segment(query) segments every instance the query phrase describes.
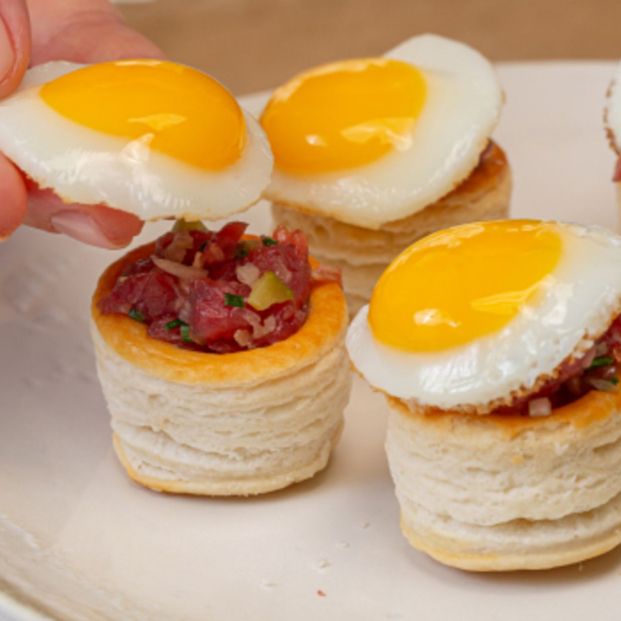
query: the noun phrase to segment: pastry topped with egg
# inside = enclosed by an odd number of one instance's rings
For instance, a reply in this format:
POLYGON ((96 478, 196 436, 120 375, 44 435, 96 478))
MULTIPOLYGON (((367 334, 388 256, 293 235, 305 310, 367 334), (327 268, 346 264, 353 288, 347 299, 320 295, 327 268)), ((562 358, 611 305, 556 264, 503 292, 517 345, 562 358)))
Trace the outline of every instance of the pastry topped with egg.
POLYGON ((242 109, 229 91, 214 79, 198 70, 168 61, 135 59, 84 66, 66 62, 51 62, 29 70, 19 91, 0 102, 0 150, 41 188, 52 190, 67 202, 102 204, 132 213, 145 220, 173 217, 189 220, 222 218, 242 210, 258 200, 270 177, 273 161, 267 140, 258 123, 242 109))
POLYGON ((389 266, 376 285, 370 304, 362 309, 351 324, 346 342, 353 365, 372 387, 385 393, 391 407, 386 448, 400 506, 402 530, 412 545, 447 564, 471 570, 541 569, 576 562, 605 552, 621 542, 621 397, 618 389, 621 352, 621 238, 599 228, 553 222, 506 220, 466 224, 432 234, 409 247, 389 266))
POLYGON ((339 61, 308 70, 276 89, 260 117, 275 156, 275 170, 265 195, 272 200, 276 221, 302 229, 307 234, 313 252, 318 258, 341 268, 351 312, 368 300, 374 283, 390 261, 411 242, 435 230, 465 222, 501 217, 507 213, 511 186, 509 166, 504 152, 490 139, 502 108, 503 95, 492 67, 478 52, 460 43, 432 35, 416 36, 380 57, 339 61))
POLYGON ((91 311, 91 329, 100 381, 111 416, 115 451, 130 477, 145 486, 161 491, 218 496, 266 493, 311 477, 326 466, 340 435, 351 383, 344 342, 348 314, 337 272, 310 261, 306 240, 299 231, 277 228, 271 236, 246 236, 243 222, 229 222, 216 231, 209 231, 200 220, 215 220, 239 212, 257 200, 269 181, 273 160, 269 144, 258 122, 240 108, 233 96, 217 81, 196 69, 166 61, 137 59, 83 66, 58 61, 30 69, 18 93, 0 102, 0 148, 38 188, 50 190, 67 202, 102 204, 137 215, 143 220, 176 219, 173 230, 123 256, 105 270, 96 288, 91 311))

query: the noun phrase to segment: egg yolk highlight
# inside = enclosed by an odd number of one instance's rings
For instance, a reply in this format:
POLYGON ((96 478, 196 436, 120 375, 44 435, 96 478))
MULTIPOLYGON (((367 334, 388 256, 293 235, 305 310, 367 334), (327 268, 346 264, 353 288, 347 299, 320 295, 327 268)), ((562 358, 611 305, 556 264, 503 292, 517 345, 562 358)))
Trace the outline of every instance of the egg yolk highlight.
POLYGON ((138 140, 151 149, 204 170, 215 171, 223 169, 235 163, 240 157, 246 141, 246 128, 243 113, 235 99, 221 84, 200 71, 171 62, 152 60, 131 60, 103 63, 84 67, 44 84, 39 91, 40 96, 47 105, 61 115, 78 124, 108 135, 138 140))
POLYGON ((367 165, 395 149, 404 150, 410 147, 412 130, 424 106, 427 88, 424 76, 417 68, 404 62, 386 59, 362 59, 338 62, 322 66, 300 75, 275 91, 261 118, 261 122, 270 140, 276 164, 281 170, 301 174, 330 172, 367 165))
POLYGON ((500 329, 510 322, 537 292, 543 280, 552 273, 560 259, 562 251, 561 236, 552 224, 533 221, 506 221, 469 224, 435 233, 408 247, 386 270, 375 287, 369 308, 369 323, 375 338, 383 344, 411 352, 433 352, 463 345, 500 329))

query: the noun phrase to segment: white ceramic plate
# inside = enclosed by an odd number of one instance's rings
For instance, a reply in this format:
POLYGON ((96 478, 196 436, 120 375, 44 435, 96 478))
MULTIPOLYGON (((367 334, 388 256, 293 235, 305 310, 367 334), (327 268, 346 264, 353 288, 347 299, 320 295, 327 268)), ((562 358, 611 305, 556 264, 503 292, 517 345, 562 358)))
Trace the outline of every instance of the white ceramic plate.
MULTIPOLYGON (((399 532, 397 507, 383 452, 385 404, 358 381, 347 413, 346 431, 328 470, 309 482, 279 493, 248 500, 213 500, 159 495, 132 484, 118 465, 111 449, 107 412, 96 380, 87 326, 88 299, 98 274, 115 254, 81 246, 61 238, 23 229, 0 248, 0 585, 10 596, 48 615, 64 619, 259 621, 264 620, 492 620, 619 620, 621 550, 577 566, 546 572, 477 576, 446 568, 410 548, 399 532)), ((496 137, 508 153, 515 173, 514 215, 564 219, 616 227, 617 219, 611 177, 614 159, 607 147, 601 124, 604 93, 613 68, 611 63, 505 64, 498 69, 507 94, 507 105, 496 137)), ((0 619, 38 619, 5 598, 0 598, 0 619)), ((264 205, 249 214, 256 230, 269 227, 264 205)), ((142 239, 154 237, 162 227, 148 226, 142 239)))

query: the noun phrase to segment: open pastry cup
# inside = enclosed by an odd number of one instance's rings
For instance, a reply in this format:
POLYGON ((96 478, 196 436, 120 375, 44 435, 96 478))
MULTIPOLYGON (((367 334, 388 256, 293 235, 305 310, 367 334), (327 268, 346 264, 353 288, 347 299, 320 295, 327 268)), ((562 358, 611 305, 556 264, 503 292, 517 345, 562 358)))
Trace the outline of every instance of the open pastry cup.
POLYGON ((92 300, 92 334, 95 346, 99 377, 111 415, 116 453, 132 479, 157 491, 221 496, 258 494, 275 490, 311 477, 326 466, 343 424, 343 411, 350 395, 351 377, 344 347, 347 312, 343 293, 336 283, 318 284, 311 292, 309 316, 303 326, 289 338, 266 347, 223 355, 186 350, 148 336, 146 326, 120 314, 102 315, 97 304, 110 291, 125 266, 153 253, 153 243, 132 251, 107 268, 100 279, 92 300))
POLYGON ((399 400, 390 398, 391 409, 386 446, 391 471, 401 509, 401 529, 411 545, 445 564, 473 571, 494 571, 549 568, 578 562, 604 553, 621 543, 621 392, 602 392, 594 390, 570 404, 553 410, 549 416, 535 418, 524 416, 467 414, 459 412, 411 408, 399 400))

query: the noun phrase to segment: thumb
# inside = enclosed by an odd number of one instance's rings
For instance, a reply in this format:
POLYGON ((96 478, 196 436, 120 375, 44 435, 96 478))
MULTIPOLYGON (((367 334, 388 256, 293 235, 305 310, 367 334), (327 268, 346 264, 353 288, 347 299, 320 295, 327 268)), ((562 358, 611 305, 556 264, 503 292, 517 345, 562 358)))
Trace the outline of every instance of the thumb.
POLYGON ((27 7, 24 0, 0 0, 0 98, 7 96, 17 88, 29 64, 30 56, 30 26, 27 7))
MULTIPOLYGON (((17 88, 28 66, 30 57, 30 29, 28 13, 24 0, 0 0, 0 98, 7 96, 17 88)), ((26 214, 27 202, 26 190, 19 172, 9 161, 0 154, 0 194, 2 201, 0 208, 0 242, 12 233, 22 222, 26 214)))

